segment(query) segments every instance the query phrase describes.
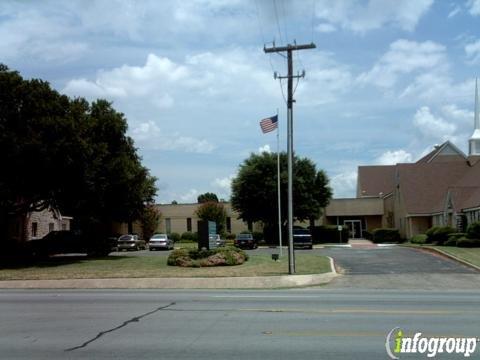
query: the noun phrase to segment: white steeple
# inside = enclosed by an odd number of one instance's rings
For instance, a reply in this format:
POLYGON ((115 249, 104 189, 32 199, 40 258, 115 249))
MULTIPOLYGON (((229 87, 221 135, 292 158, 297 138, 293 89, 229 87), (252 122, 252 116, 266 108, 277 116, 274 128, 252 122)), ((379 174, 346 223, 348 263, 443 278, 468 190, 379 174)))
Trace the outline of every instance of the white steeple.
POLYGON ((475 87, 475 99, 474 122, 474 130, 473 134, 469 140, 469 156, 476 155, 480 156, 480 115, 479 117, 480 108, 478 90, 478 84, 476 78, 475 87))

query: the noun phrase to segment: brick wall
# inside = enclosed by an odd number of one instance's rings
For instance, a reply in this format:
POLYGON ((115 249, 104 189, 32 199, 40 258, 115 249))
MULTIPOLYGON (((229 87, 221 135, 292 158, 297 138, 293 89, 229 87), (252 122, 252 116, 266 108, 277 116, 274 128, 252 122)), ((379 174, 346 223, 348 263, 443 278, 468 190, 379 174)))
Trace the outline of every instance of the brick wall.
POLYGON ((26 235, 26 239, 29 240, 41 238, 48 234, 51 231, 70 230, 70 222, 71 218, 67 217, 61 217, 58 213, 58 217, 55 212, 49 209, 42 210, 44 211, 34 212, 30 213, 27 217, 26 235))

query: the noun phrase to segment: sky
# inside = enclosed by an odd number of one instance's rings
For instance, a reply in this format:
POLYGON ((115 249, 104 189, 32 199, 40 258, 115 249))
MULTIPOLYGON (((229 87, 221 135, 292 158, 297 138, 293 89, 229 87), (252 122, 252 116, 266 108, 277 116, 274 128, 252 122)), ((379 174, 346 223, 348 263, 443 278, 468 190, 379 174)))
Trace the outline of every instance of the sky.
POLYGON ((357 167, 361 165, 384 165, 414 161, 448 139, 466 153, 468 140, 473 131, 475 77, 479 75, 480 55, 480 0, 364 0, 152 0, 134 1, 120 0, 18 1, 2 0, 0 6, 0 61, 26 78, 40 78, 47 81, 57 90, 72 97, 84 97, 91 101, 100 98, 109 100, 128 120, 128 134, 133 138, 145 165, 158 180, 157 203, 195 202, 199 194, 213 192, 226 201, 230 196, 230 185, 241 163, 253 153, 277 150, 276 132, 262 134, 258 121, 279 112, 280 149, 286 151, 286 81, 275 80, 273 74, 286 75, 287 64, 283 55, 263 53, 264 46, 315 43, 316 49, 295 52, 293 59, 295 73, 305 71, 305 77, 296 84, 294 112, 294 148, 298 156, 309 158, 327 173, 336 198, 355 196, 357 167))

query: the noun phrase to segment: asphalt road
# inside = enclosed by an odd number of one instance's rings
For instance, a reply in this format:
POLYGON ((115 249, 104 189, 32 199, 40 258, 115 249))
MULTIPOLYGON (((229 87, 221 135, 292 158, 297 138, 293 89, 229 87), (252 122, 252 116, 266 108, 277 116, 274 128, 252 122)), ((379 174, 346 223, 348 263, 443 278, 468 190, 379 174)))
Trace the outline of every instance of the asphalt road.
MULTIPOLYGON (((5 359, 219 359, 386 359, 385 340, 387 333, 397 326, 409 334, 420 331, 427 336, 480 336, 480 294, 479 290, 465 291, 422 291, 334 290, 324 288, 276 291, 31 291, 1 291, 0 296, 0 358, 5 359)), ((480 355, 478 348, 472 359, 480 355)))

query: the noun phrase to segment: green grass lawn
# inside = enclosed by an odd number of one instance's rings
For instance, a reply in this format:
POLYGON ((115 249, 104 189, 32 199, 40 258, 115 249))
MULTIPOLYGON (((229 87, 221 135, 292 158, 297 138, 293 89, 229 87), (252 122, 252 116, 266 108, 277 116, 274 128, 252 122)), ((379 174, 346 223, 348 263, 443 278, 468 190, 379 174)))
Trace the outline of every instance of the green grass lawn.
MULTIPOLYGON (((209 277, 252 276, 265 276, 284 275, 288 274, 288 260, 286 256, 276 262, 271 259, 270 255, 251 255, 249 260, 242 265, 234 266, 199 268, 183 268, 168 266, 166 257, 160 256, 111 256, 99 259, 89 259, 82 257, 54 257, 44 261, 28 264, 0 267, 0 280, 21 280, 98 278, 175 277, 209 277)), ((330 271, 329 259, 323 256, 310 254, 296 254, 296 266, 297 274, 318 274, 330 271)))
POLYGON ((479 266, 480 266, 480 248, 463 248, 443 246, 436 246, 433 248, 437 248, 445 252, 453 255, 474 265, 479 266))

